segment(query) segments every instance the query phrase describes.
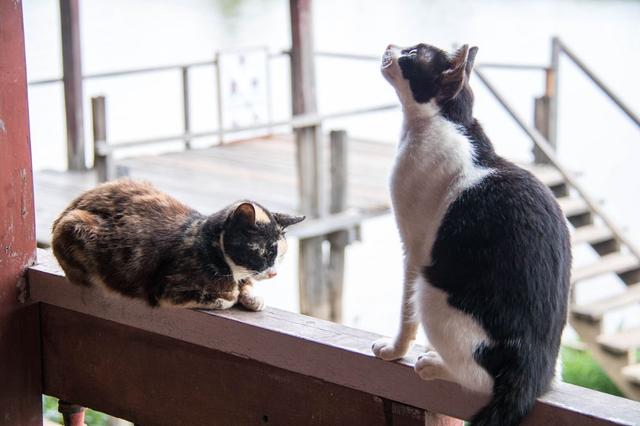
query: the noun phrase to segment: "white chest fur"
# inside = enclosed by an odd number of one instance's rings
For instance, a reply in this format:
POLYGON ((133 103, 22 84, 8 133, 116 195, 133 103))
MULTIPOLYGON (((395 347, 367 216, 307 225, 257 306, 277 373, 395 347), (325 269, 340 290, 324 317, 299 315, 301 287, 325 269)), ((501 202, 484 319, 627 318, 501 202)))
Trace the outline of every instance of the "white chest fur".
POLYGON ((406 121, 391 177, 391 197, 396 220, 409 264, 420 263, 419 268, 430 263, 431 248, 435 240, 437 231, 450 203, 455 200, 464 189, 474 185, 492 171, 474 164, 474 156, 473 145, 459 128, 439 115, 435 115, 416 124, 410 120, 406 121))

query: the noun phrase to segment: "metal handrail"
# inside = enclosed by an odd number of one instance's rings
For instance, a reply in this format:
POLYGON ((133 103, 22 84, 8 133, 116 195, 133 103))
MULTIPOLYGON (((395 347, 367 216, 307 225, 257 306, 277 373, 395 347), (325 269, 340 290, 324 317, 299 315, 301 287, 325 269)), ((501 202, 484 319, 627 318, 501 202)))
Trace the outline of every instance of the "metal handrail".
POLYGON ((558 38, 554 38, 554 42, 558 43, 560 51, 566 55, 595 85, 603 91, 605 95, 613 101, 636 125, 640 127, 640 117, 631 110, 608 86, 580 59, 576 55, 567 45, 558 38))
POLYGON ((558 171, 569 185, 580 195, 587 205, 603 222, 612 232, 616 240, 625 245, 634 256, 640 260, 640 250, 628 239, 624 236, 622 231, 603 211, 597 201, 592 198, 582 186, 566 168, 561 163, 555 151, 546 138, 537 130, 527 124, 526 120, 523 119, 491 83, 481 70, 475 69, 474 71, 476 75, 498 102, 514 120, 519 127, 524 131, 538 148, 547 156, 549 161, 558 171))

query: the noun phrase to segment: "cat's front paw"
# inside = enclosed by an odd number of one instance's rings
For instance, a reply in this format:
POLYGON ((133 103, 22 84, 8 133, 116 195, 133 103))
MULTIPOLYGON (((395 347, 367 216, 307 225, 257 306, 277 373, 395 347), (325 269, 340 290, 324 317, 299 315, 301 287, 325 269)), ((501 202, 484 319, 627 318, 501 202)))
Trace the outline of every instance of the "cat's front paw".
POLYGON ((261 296, 251 294, 249 295, 245 295, 241 296, 239 300, 240 304, 246 308, 252 311, 260 311, 264 309, 265 305, 264 298, 261 296))
POLYGON ((414 367, 415 372, 424 380, 444 379, 446 375, 446 369, 444 365, 444 362, 439 354, 434 351, 428 351, 428 352, 421 354, 418 358, 414 367))
POLYGON ((382 338, 375 341, 372 345, 372 351, 375 355, 377 357, 387 361, 401 358, 405 355, 409 348, 408 345, 404 346, 400 345, 396 340, 386 338, 382 338))

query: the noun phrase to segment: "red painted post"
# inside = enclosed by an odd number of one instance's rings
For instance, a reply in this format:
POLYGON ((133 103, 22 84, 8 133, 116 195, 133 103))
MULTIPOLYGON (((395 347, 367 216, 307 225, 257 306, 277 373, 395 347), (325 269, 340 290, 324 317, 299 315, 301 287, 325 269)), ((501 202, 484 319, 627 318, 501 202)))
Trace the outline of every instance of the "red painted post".
POLYGON ((15 425, 42 425, 41 383, 38 305, 24 305, 27 290, 23 270, 35 260, 36 251, 32 176, 28 113, 26 73, 22 9, 20 1, 0 1, 0 323, 0 423, 15 425))

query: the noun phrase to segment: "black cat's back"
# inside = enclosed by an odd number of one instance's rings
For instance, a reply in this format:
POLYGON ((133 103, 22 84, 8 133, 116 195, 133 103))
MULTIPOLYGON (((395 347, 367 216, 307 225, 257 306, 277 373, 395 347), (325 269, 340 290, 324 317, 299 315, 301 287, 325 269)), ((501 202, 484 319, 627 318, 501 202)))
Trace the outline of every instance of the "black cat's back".
MULTIPOLYGON (((477 184, 466 189, 451 203, 438 231, 432 250, 432 263, 424 269, 426 281, 431 285, 447 293, 449 305, 473 317, 487 333, 490 342, 478 346, 473 358, 494 377, 494 399, 477 418, 482 418, 499 413, 498 408, 520 403, 526 405, 515 411, 526 412, 536 397, 546 391, 552 379, 567 311, 566 303, 570 286, 571 253, 569 232, 563 215, 551 191, 528 172, 498 157, 491 160, 492 172, 477 184), (501 388, 510 392, 501 394, 501 388)), ((494 425, 508 418, 497 418, 494 425)))

